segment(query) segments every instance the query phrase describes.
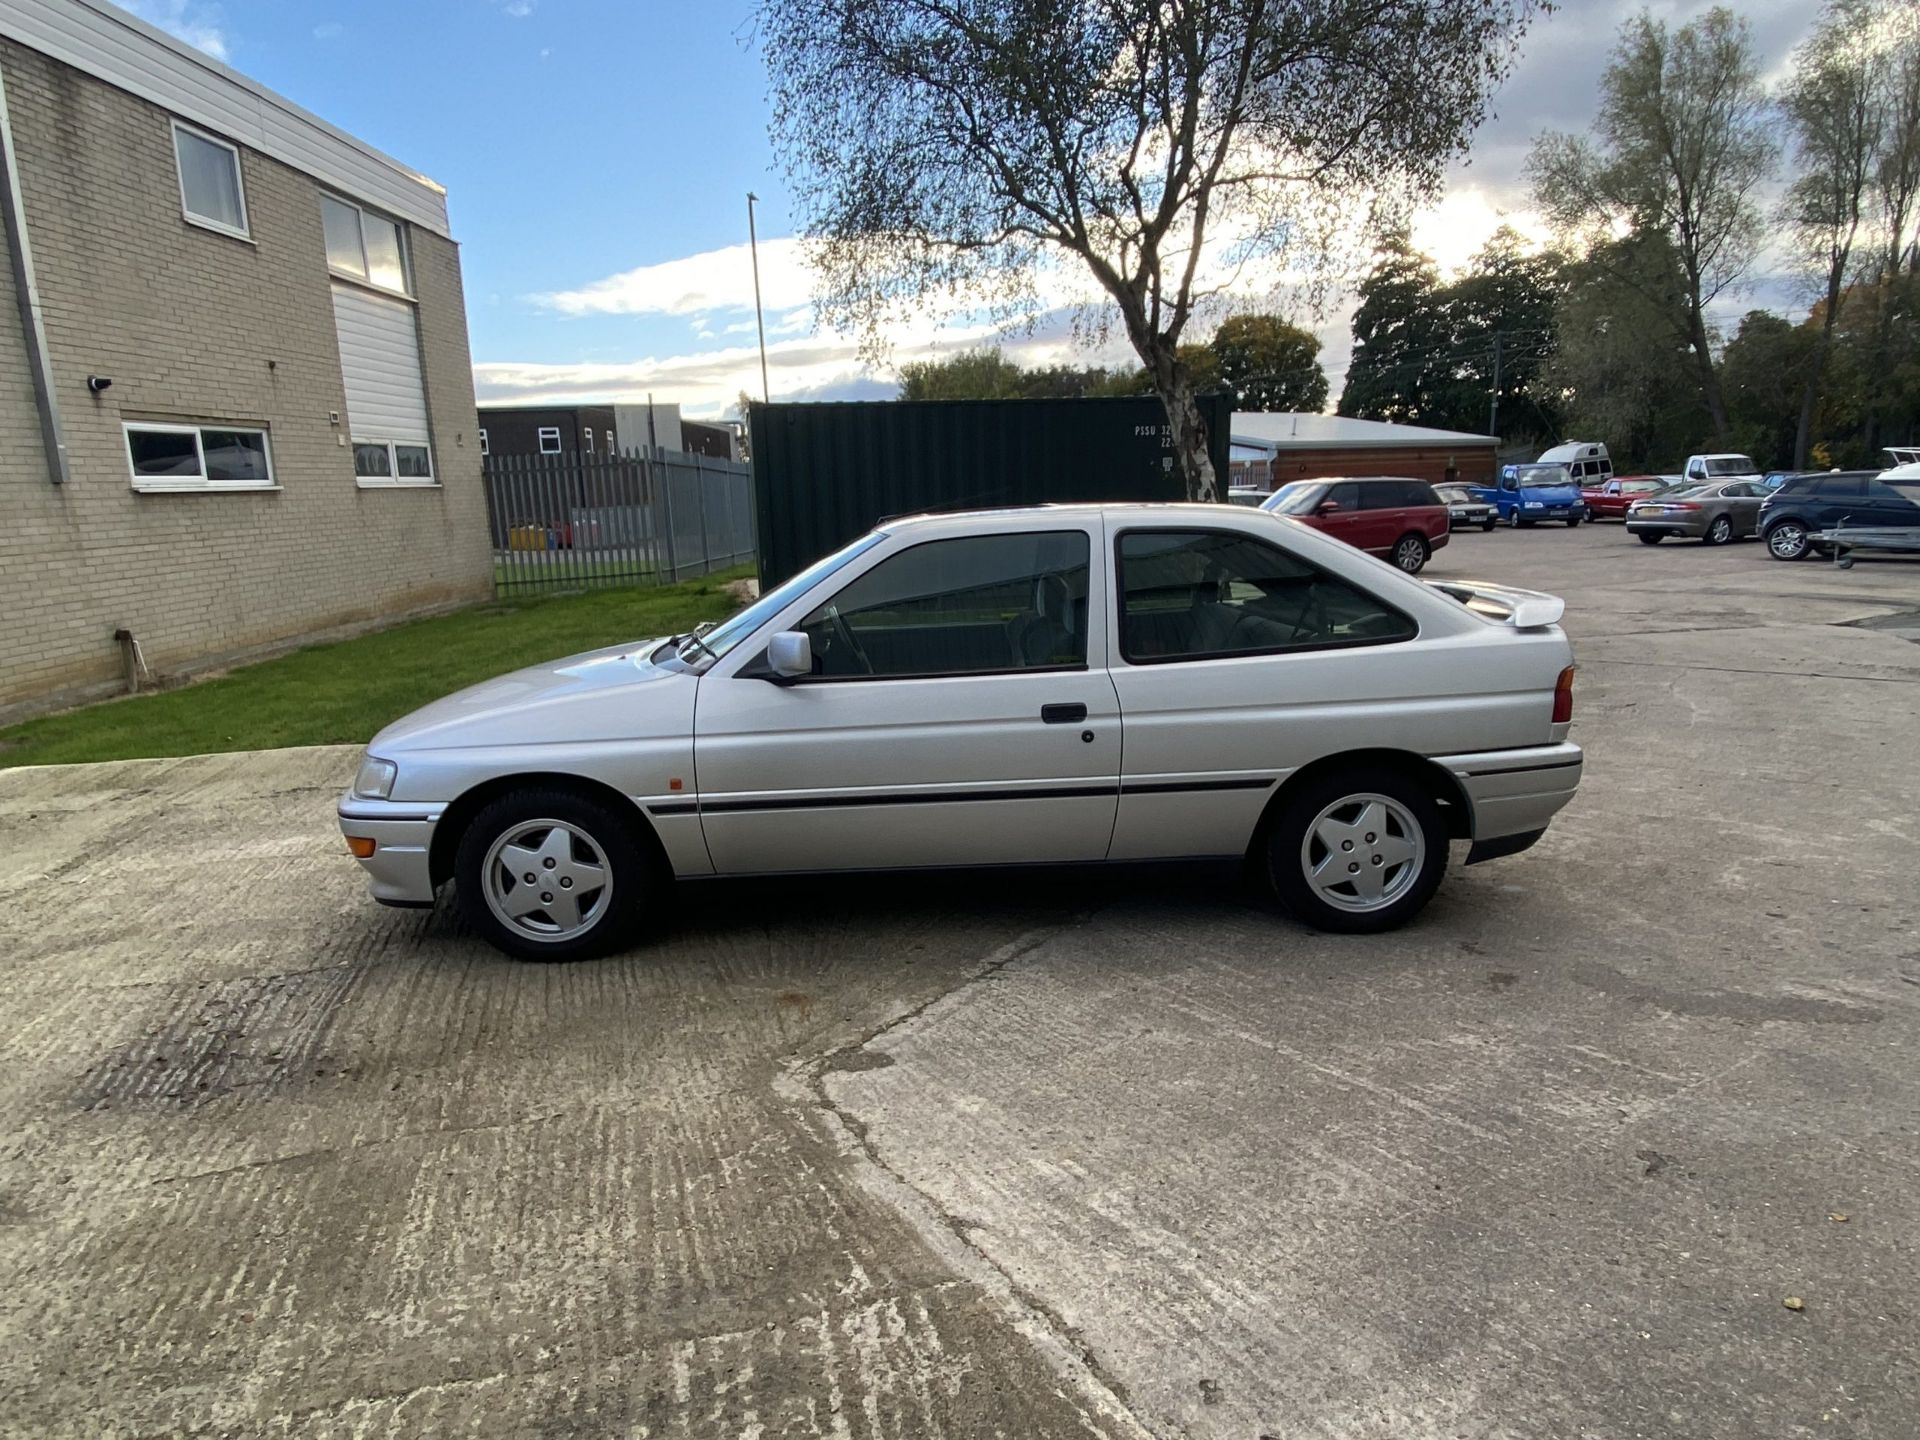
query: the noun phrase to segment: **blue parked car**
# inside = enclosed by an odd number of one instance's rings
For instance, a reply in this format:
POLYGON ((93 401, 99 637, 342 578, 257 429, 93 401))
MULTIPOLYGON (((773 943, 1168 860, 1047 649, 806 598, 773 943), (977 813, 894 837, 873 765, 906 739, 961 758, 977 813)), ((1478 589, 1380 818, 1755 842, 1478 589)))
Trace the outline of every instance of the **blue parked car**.
POLYGON ((1563 522, 1572 529, 1589 515, 1568 465, 1536 462, 1502 466, 1496 485, 1469 487, 1475 498, 1495 506, 1499 520, 1517 528, 1543 521, 1563 522))

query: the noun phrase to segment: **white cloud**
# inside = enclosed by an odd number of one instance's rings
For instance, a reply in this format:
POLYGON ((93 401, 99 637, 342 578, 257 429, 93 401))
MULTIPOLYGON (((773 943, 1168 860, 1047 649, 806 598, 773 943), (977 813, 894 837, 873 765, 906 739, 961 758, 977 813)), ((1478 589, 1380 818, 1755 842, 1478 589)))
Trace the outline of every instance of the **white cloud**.
POLYGON ((323 40, 330 40, 338 38, 344 34, 345 26, 340 22, 330 20, 314 27, 312 33, 315 38, 323 40))
POLYGON ((502 7, 504 13, 511 18, 522 19, 529 17, 536 7, 537 0, 509 0, 502 7))
POLYGON ((229 53, 222 25, 223 18, 219 5, 200 4, 194 0, 125 0, 127 7, 140 18, 213 57, 225 62, 229 53))
MULTIPOLYGON (((724 310, 753 310, 754 282, 750 246, 740 244, 637 267, 573 289, 539 294, 529 297, 537 304, 568 315, 687 315, 724 310)), ((810 304, 813 283, 796 237, 772 238, 759 244, 760 294, 766 311, 787 311, 810 304)))

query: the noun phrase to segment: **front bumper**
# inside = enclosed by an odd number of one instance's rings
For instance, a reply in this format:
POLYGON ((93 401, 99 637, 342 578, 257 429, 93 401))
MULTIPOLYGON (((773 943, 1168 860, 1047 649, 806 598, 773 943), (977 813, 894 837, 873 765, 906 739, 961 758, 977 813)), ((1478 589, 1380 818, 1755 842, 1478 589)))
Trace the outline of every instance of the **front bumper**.
POLYGON ((1466 793, 1470 809, 1470 836, 1483 859, 1510 852, 1484 843, 1545 830, 1552 817, 1573 798, 1583 771, 1583 751, 1570 741, 1557 744, 1435 757, 1436 761, 1455 775, 1466 793))
POLYGON ((369 876, 369 893, 381 903, 399 906, 430 906, 435 898, 429 856, 433 833, 445 806, 384 802, 349 795, 341 800, 337 814, 344 837, 374 842, 373 854, 358 861, 369 876))

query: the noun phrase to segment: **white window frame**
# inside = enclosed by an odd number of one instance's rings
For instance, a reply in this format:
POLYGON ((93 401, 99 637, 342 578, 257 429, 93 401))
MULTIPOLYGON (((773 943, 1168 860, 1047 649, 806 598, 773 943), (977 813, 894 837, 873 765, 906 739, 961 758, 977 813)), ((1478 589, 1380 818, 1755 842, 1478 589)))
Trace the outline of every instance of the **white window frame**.
POLYGON ((128 463, 131 489, 145 493, 245 492, 276 491, 281 488, 274 473, 271 433, 265 426, 247 423, 219 423, 197 424, 133 420, 122 422, 123 445, 128 463), (253 434, 261 436, 268 472, 266 480, 218 481, 207 478, 203 433, 208 430, 253 434), (193 436, 199 460, 199 474, 195 476, 152 477, 140 475, 135 468, 131 442, 132 434, 137 431, 193 436))
POLYGON ((176 118, 170 118, 170 133, 176 169, 176 181, 183 217, 189 224, 250 243, 250 213, 245 190, 244 168, 239 147, 222 137, 176 118), (226 150, 232 156, 242 224, 236 228, 216 219, 198 215, 190 210, 187 199, 178 136, 181 131, 226 150))
POLYGON ((357 471, 357 454, 354 455, 356 485, 362 488, 436 488, 440 483, 431 444, 424 441, 363 437, 353 437, 349 443, 349 449, 353 450, 360 446, 380 446, 386 448, 390 473, 385 476, 360 476, 357 471), (419 448, 427 451, 429 474, 424 477, 399 475, 397 452, 398 447, 419 448))
POLYGON ((605 431, 606 453, 610 456, 615 455, 617 451, 615 430, 609 429, 605 431))
POLYGON ((363 274, 341 269, 328 262, 329 275, 349 283, 361 286, 377 293, 411 301, 415 299, 412 287, 412 264, 409 228, 405 222, 382 211, 374 210, 333 190, 322 190, 323 197, 354 211, 357 215, 363 274), (365 221, 368 214, 394 226, 399 246, 404 288, 395 289, 372 278, 365 237, 365 221))
POLYGON ((589 426, 582 427, 583 453, 593 454, 595 449, 594 440, 594 430, 589 426))
POLYGON ((537 433, 538 454, 546 455, 555 455, 563 453, 562 442, 562 433, 560 427, 539 427, 537 433), (548 448, 547 441, 550 436, 552 440, 552 449, 548 448))
POLYGON ((479 450, 482 457, 490 456, 490 446, 488 432, 485 427, 478 428, 479 450))

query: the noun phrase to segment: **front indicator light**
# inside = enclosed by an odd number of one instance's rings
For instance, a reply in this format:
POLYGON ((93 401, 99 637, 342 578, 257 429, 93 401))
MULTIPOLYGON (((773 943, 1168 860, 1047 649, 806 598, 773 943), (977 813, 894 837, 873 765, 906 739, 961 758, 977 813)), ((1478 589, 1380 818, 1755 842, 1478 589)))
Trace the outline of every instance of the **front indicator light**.
POLYGON ((1555 686, 1552 713, 1552 724, 1562 724, 1570 722, 1573 714, 1573 684, 1575 673, 1575 666, 1568 666, 1560 672, 1555 686))
POLYGON ((370 858, 375 854, 377 843, 373 838, 361 837, 347 837, 347 846, 351 854, 356 858, 364 860, 370 858))

